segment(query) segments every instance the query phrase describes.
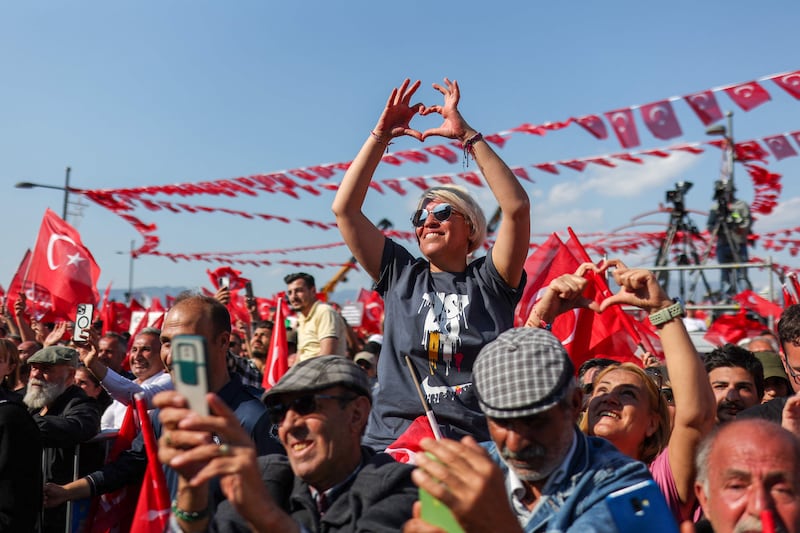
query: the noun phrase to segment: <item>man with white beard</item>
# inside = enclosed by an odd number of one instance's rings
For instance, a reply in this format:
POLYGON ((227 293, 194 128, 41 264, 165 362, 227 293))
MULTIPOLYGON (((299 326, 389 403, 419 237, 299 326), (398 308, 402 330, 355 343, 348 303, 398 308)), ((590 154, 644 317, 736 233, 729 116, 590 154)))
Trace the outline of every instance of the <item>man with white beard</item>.
MULTIPOLYGON (((99 407, 95 400, 87 396, 82 389, 73 383, 75 372, 79 362, 78 351, 62 346, 50 346, 38 351, 28 360, 31 370, 24 401, 39 428, 42 437, 44 478, 45 482, 65 483, 73 479, 73 456, 76 445, 94 437, 100 431, 100 414, 99 407)), ((45 510, 42 532, 65 531, 66 504, 45 510)))

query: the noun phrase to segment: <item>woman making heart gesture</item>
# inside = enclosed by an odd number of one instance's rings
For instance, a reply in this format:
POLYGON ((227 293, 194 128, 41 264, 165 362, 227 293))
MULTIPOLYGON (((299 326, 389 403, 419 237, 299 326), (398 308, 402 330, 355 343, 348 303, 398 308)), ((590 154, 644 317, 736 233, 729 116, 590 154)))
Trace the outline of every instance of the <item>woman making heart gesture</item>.
MULTIPOLYGON (((543 296, 533 307, 531 314, 550 324, 557 315, 576 307, 585 307, 601 313, 613 305, 637 306, 650 315, 650 320, 657 328, 664 354, 666 367, 672 386, 669 396, 665 395, 666 384, 660 372, 651 373, 632 363, 609 366, 597 374, 593 381, 592 391, 580 428, 590 435, 606 438, 624 453, 649 465, 651 471, 678 523, 692 518, 698 504, 694 492, 695 470, 694 455, 702 440, 715 426, 716 402, 707 374, 681 319, 682 307, 672 301, 660 286, 654 273, 644 269, 629 269, 620 260, 611 260, 599 268, 585 263, 573 274, 562 275, 551 282, 543 296), (600 273, 612 267, 613 277, 620 290, 600 303, 582 297, 588 281, 583 275, 589 270, 600 273)), ((526 325, 537 327, 536 319, 528 321, 526 325)))
POLYGON ((353 255, 372 278, 385 301, 384 340, 378 366, 379 391, 375 399, 364 443, 382 451, 400 436, 423 411, 403 357, 409 355, 422 382, 423 390, 438 420, 442 434, 455 438, 471 433, 479 440, 488 440, 488 431, 472 387, 471 368, 481 347, 513 324, 513 312, 524 286, 524 262, 527 255, 530 232, 529 198, 509 168, 458 111, 460 96, 458 83, 447 79, 432 87, 444 96, 444 105, 409 104, 420 83, 406 79, 390 96, 380 118, 342 180, 332 206, 339 229, 353 255), (466 156, 474 159, 498 203, 503 216, 493 244, 483 257, 472 260, 471 254, 482 246, 486 236, 486 219, 480 207, 464 188, 456 186, 433 187, 422 194, 410 218, 422 257, 415 257, 404 246, 385 236, 361 211, 373 174, 393 137, 410 136, 422 141, 437 136, 461 141, 466 156), (416 115, 440 114, 444 120, 440 127, 421 132, 409 125, 416 115))

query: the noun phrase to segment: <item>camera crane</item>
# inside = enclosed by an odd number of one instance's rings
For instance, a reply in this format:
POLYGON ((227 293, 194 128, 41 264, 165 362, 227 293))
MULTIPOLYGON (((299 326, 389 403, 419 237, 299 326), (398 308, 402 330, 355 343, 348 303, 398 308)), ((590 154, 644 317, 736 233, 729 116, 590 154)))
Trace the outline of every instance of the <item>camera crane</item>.
MULTIPOLYGON (((695 238, 702 239, 700 232, 689 216, 685 206, 685 194, 694 186, 692 182, 683 181, 675 183, 675 189, 666 192, 666 201, 673 204, 669 209, 670 215, 669 225, 658 251, 655 263, 656 267, 664 267, 668 265, 671 253, 676 246, 679 252, 676 261, 676 265, 702 265, 705 261, 701 259, 694 241, 695 238)), ((665 290, 669 291, 670 271, 661 269, 658 274, 659 282, 665 290)), ((680 295, 682 299, 686 300, 686 291, 684 271, 679 271, 680 295)), ((711 287, 702 270, 698 270, 699 277, 703 282, 708 295, 712 293, 711 287)), ((696 285, 696 279, 690 288, 689 293, 693 293, 696 285)))

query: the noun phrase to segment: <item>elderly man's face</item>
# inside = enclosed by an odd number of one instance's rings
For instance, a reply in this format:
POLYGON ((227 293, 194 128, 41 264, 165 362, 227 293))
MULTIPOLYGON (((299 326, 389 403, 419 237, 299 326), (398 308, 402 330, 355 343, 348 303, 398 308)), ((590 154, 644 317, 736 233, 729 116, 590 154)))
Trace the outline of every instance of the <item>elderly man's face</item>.
POLYGON ((32 363, 31 370, 27 386, 27 391, 23 401, 29 407, 38 409, 51 404, 59 396, 73 383, 75 372, 74 368, 66 364, 54 364, 32 363))
POLYGON ((369 400, 341 387, 333 387, 313 392, 301 392, 281 395, 278 402, 286 407, 285 418, 278 424, 278 435, 285 449, 293 472, 317 490, 325 490, 344 480, 353 468, 353 460, 360 456, 360 436, 369 414, 369 400))
POLYGON ((125 356, 125 346, 120 343, 120 341, 112 337, 102 337, 98 343, 98 358, 109 368, 117 372, 121 371, 123 361, 125 356))
POLYGON ((502 458, 521 480, 532 483, 543 481, 560 465, 567 453, 574 437, 576 420, 582 404, 580 391, 576 391, 569 405, 559 404, 543 412, 528 417, 507 419, 488 418, 488 425, 491 436, 502 458))
POLYGON ((800 466, 797 459, 797 454, 787 435, 778 435, 776 439, 758 433, 737 428, 735 432, 730 431, 717 437, 708 459, 708 485, 695 488, 701 504, 715 531, 721 533, 736 531, 762 531, 761 514, 765 509, 771 511, 777 527, 777 531, 800 532, 800 466))

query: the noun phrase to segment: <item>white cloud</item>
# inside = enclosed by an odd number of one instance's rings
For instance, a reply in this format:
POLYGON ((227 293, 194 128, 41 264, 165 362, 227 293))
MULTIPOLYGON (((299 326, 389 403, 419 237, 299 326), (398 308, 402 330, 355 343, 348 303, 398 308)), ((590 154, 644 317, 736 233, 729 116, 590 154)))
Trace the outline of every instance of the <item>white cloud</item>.
POLYGON ((753 214, 757 220, 754 226, 754 230, 759 233, 794 227, 797 226, 800 221, 797 214, 800 210, 800 196, 787 199, 782 199, 770 215, 753 214))
POLYGON ((557 205, 573 203, 588 195, 597 195, 610 198, 631 198, 652 189, 663 188, 664 184, 682 177, 693 166, 700 161, 696 155, 678 151, 673 151, 670 157, 659 159, 648 158, 646 164, 642 165, 624 163, 615 168, 590 168, 589 176, 586 180, 555 184, 548 195, 548 202, 557 205))

